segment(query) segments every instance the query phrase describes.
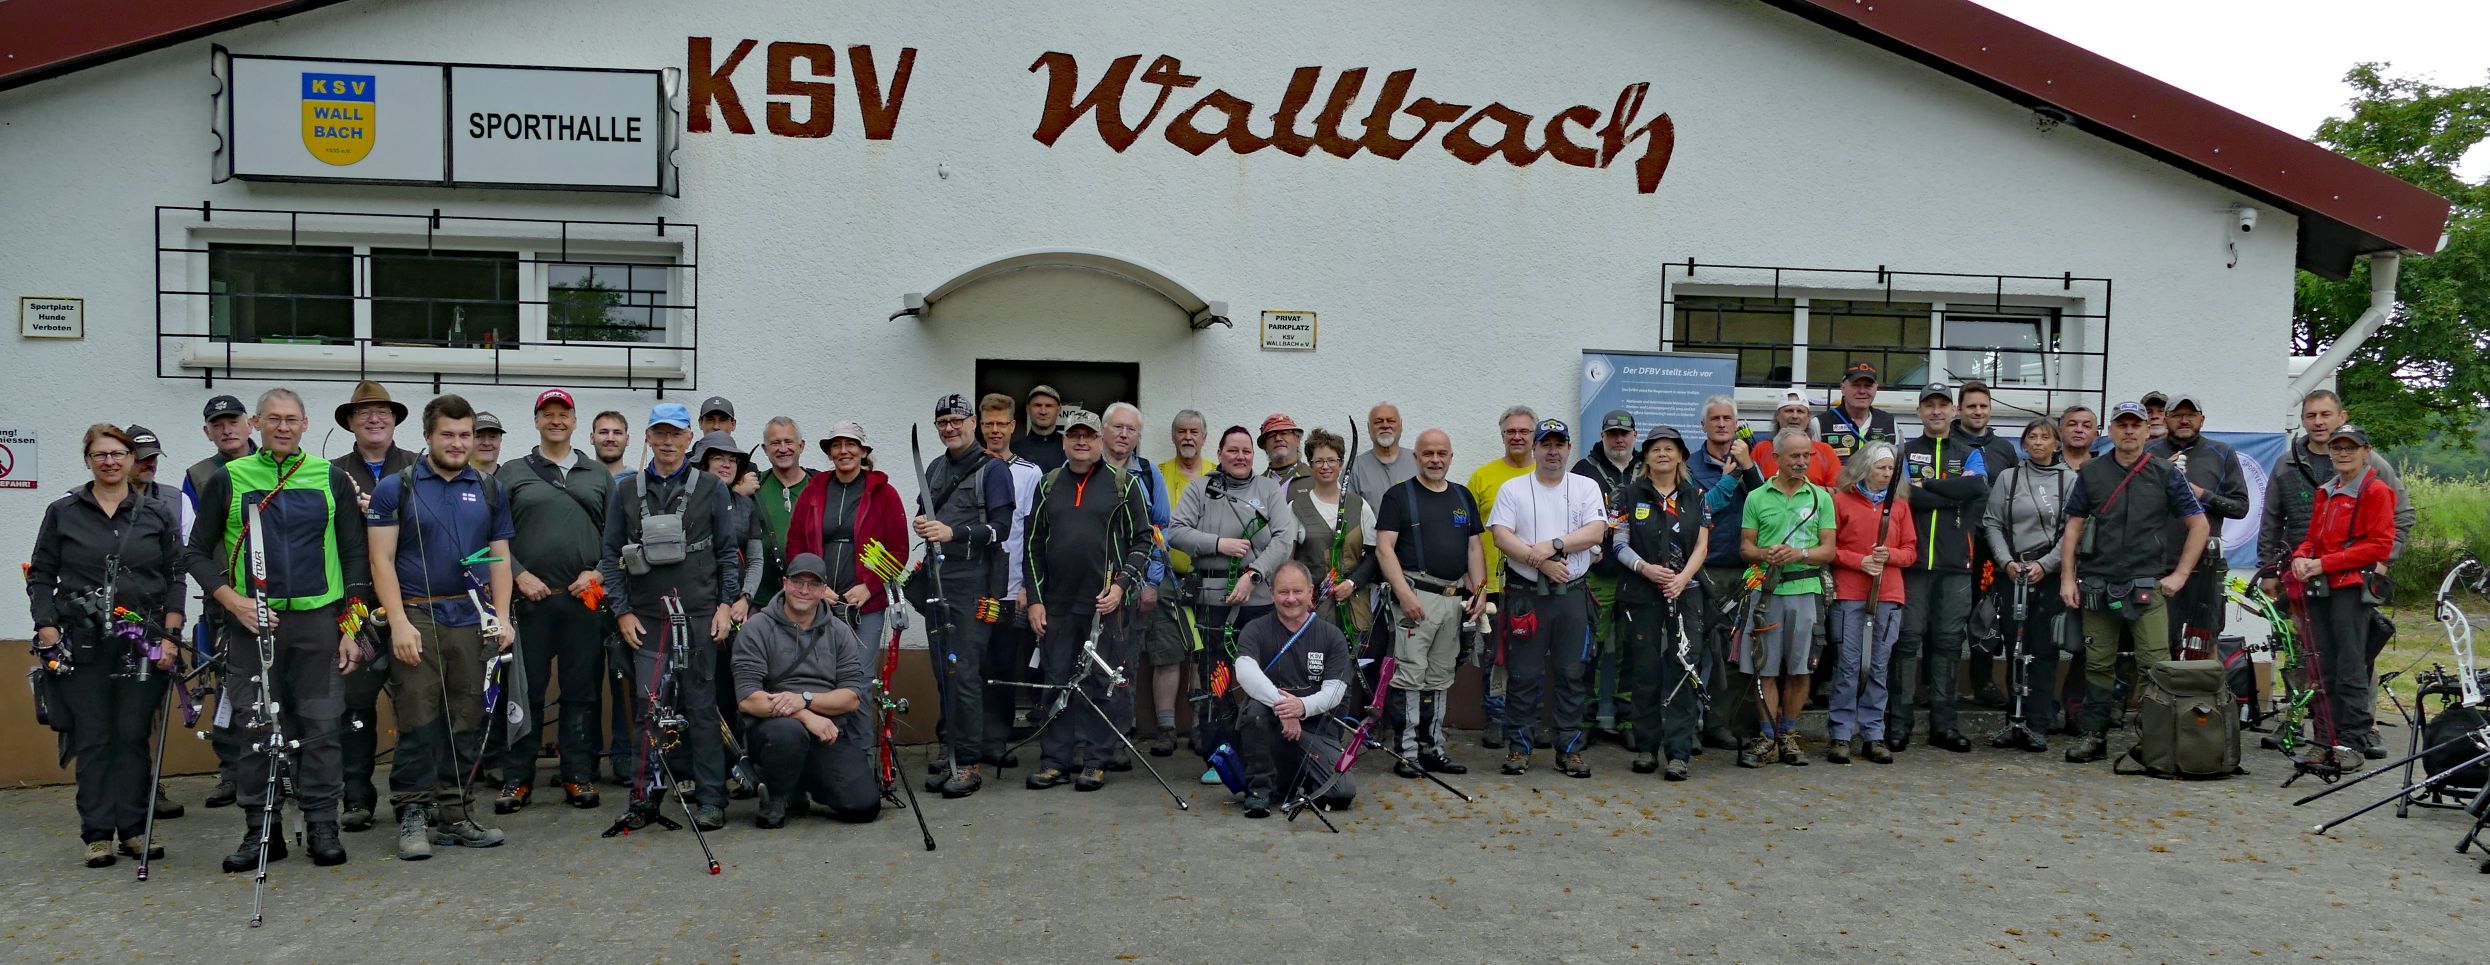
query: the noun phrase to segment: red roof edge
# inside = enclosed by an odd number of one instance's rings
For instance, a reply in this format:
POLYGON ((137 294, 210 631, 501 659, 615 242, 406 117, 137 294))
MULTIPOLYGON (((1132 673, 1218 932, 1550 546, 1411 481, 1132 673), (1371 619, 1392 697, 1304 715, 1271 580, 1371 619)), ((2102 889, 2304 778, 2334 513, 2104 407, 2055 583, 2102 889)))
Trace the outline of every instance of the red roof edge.
POLYGON ((54 2, 50 0, 0 0, 0 91, 13 88, 208 35, 215 32, 334 4, 343 0, 119 0, 115 2, 54 2))
POLYGON ((1775 6, 1912 58, 2020 103, 2057 109, 2080 127, 2325 223, 2303 226, 2301 266, 2336 277, 2348 270, 2353 255, 2389 250, 2435 253, 2450 216, 2451 202, 2421 188, 2144 74, 1969 0, 1763 0, 1775 6))

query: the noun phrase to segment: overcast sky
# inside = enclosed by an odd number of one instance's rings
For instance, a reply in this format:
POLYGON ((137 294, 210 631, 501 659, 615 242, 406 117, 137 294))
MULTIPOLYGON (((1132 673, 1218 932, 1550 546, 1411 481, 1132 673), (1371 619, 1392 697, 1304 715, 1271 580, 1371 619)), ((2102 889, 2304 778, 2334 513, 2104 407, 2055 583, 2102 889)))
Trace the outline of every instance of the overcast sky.
MULTIPOLYGON (((2308 138, 2324 118, 2344 115, 2349 93, 2341 78, 2356 62, 2390 61, 2398 74, 2419 74, 2447 87, 2484 82, 2490 75, 2490 0, 1977 0, 1988 7, 2292 134, 2308 138)), ((2490 172, 2490 150, 2475 150, 2462 173, 2475 179, 2490 172)))

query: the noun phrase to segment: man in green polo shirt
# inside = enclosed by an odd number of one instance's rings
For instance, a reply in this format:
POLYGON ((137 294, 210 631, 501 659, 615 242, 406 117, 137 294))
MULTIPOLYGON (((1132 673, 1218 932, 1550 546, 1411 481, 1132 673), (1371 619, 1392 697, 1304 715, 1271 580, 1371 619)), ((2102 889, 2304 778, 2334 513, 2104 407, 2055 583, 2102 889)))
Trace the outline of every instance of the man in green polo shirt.
POLYGON ((1811 645, 1824 569, 1835 557, 1835 515, 1830 494, 1806 478, 1814 455, 1814 440, 1801 429, 1783 429, 1773 441, 1777 470, 1765 485, 1748 494, 1742 512, 1740 558, 1764 569, 1770 592, 1753 626, 1766 629, 1743 642, 1741 669, 1757 678, 1763 731, 1738 757, 1741 767, 1760 767, 1776 758, 1784 764, 1804 765, 1808 762, 1796 733, 1798 713, 1809 697, 1811 645))
POLYGON ((805 445, 802 433, 791 417, 782 415, 771 418, 765 426, 762 446, 770 468, 762 474, 756 499, 763 525, 763 557, 759 583, 753 590, 751 598, 756 608, 764 607, 777 594, 782 581, 786 542, 794 504, 802 497, 809 474, 801 464, 805 445))

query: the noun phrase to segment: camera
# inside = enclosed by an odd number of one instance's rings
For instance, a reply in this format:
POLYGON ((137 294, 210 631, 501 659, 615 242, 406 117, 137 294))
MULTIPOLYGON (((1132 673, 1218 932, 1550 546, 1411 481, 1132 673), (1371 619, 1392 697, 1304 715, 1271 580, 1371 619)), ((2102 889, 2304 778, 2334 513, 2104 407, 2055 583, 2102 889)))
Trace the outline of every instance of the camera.
POLYGON ((2242 233, 2249 233, 2255 229, 2260 214, 2256 207, 2241 206, 2234 209, 2235 218, 2238 231, 2242 233))

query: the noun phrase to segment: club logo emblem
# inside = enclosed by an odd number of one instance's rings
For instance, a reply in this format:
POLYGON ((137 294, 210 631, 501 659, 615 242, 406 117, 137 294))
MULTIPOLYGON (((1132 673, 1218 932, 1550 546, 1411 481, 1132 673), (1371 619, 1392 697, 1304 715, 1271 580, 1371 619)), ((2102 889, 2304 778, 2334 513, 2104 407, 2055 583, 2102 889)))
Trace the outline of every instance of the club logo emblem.
POLYGON ((314 158, 333 166, 350 166, 369 156, 376 138, 376 78, 372 75, 337 74, 306 72, 301 77, 301 102, 303 142, 314 158))

